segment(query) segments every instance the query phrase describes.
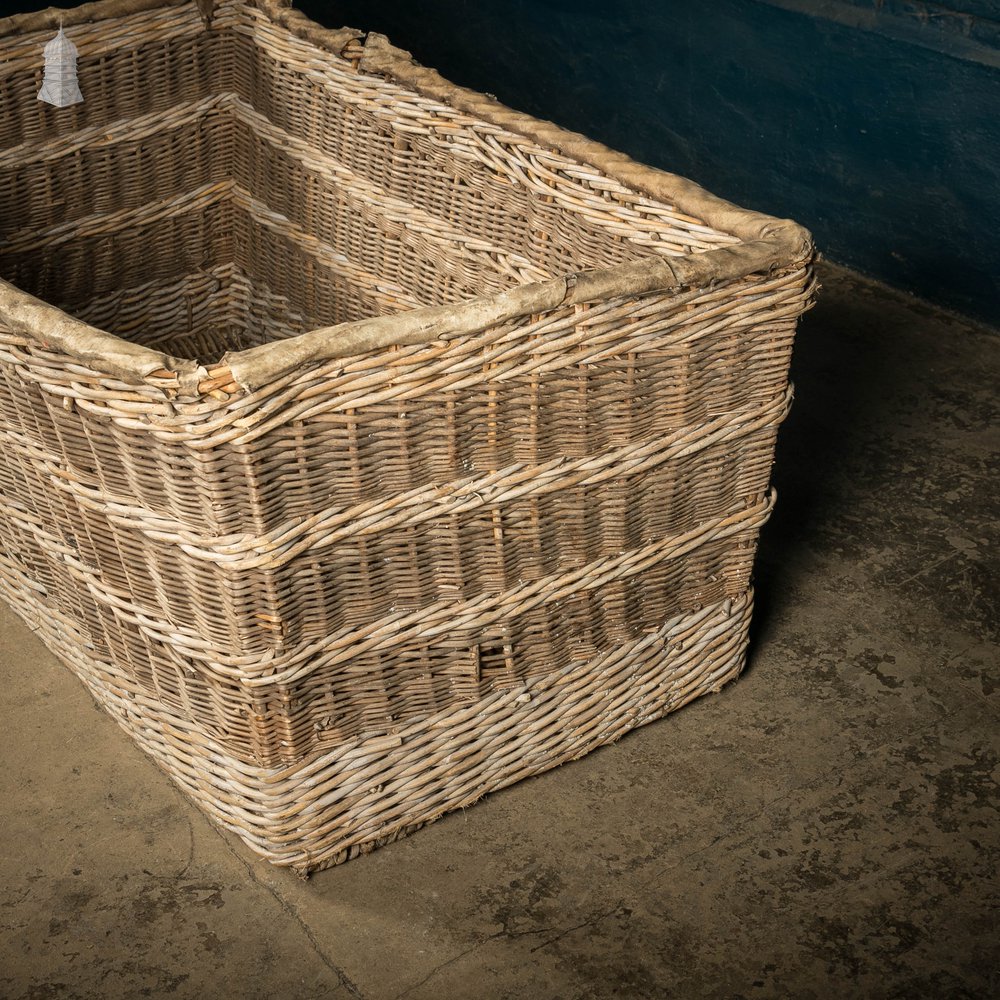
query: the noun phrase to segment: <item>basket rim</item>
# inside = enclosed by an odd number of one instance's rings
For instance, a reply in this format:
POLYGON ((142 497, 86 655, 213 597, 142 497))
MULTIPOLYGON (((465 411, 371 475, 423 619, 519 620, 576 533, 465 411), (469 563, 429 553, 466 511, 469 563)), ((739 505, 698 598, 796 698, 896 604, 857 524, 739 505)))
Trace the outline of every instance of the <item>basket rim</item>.
MULTIPOLYGON (((360 72, 382 76, 414 92, 519 135, 579 163, 588 165, 639 193, 668 204, 741 242, 679 257, 651 256, 609 268, 578 271, 452 304, 434 306, 313 329, 295 337, 227 354, 210 370, 192 360, 175 358, 94 327, 0 279, 0 314, 14 331, 124 381, 156 386, 174 395, 228 394, 238 388, 249 393, 305 365, 402 346, 420 345, 478 333, 492 325, 560 307, 619 297, 701 287, 754 274, 804 266, 815 254, 811 234, 798 223, 743 208, 711 193, 690 179, 641 163, 594 140, 505 106, 494 98, 452 83, 377 32, 324 28, 283 0, 240 0, 292 34, 342 59, 350 44, 360 72)), ((187 4, 193 0, 97 0, 69 9, 54 8, 0 18, 0 38, 187 4)), ((194 0, 208 26, 217 0, 194 0)))

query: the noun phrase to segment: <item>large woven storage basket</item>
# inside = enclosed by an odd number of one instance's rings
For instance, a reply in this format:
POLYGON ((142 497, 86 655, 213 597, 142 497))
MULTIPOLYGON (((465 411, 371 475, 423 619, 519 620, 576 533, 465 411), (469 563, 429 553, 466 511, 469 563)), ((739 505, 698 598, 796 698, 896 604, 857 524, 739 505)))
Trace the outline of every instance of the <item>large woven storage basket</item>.
POLYGON ((1 21, 0 275, 0 589, 126 729, 211 816, 273 862, 306 871, 349 859, 511 782, 579 756, 720 686, 741 669, 751 608, 750 572, 758 531, 770 511, 769 478, 776 429, 789 403, 787 372, 795 324, 812 295, 810 238, 799 226, 738 209, 683 181, 449 84, 377 35, 325 30, 269 0, 192 4, 166 0, 115 0, 1 21), (43 46, 60 22, 78 49, 82 103, 59 109, 39 101, 43 46))

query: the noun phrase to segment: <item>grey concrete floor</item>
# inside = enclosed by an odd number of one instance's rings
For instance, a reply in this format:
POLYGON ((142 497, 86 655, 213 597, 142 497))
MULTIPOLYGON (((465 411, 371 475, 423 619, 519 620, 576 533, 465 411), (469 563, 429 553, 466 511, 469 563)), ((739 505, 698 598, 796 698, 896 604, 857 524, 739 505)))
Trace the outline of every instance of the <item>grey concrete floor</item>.
POLYGON ((802 326, 795 361, 797 404, 783 431, 775 473, 780 505, 764 536, 757 571, 759 602, 750 668, 736 684, 583 760, 491 797, 403 841, 305 882, 265 865, 196 812, 5 607, 0 606, 0 715, 5 747, 0 779, 0 995, 7 997, 476 998, 829 997, 983 997, 1000 995, 998 756, 1000 699, 1000 505, 998 494, 1000 339, 827 266, 820 304, 802 326))

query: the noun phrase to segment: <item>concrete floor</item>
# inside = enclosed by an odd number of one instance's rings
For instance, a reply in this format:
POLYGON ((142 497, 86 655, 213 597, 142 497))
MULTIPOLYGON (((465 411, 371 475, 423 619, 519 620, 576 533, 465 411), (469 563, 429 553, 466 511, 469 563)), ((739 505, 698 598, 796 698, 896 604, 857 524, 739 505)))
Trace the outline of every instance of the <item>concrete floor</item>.
POLYGON ((763 540, 757 575, 760 597, 751 666, 738 683, 583 760, 494 796, 391 847, 305 881, 266 866, 196 813, 7 609, 0 606, 0 720, 5 736, 0 785, 0 995, 7 998, 214 997, 508 998, 701 997, 983 997, 1000 995, 998 756, 1000 703, 1000 506, 995 475, 1000 447, 1000 339, 827 266, 821 303, 803 325, 796 355, 797 404, 784 430, 776 470, 780 504, 763 540))

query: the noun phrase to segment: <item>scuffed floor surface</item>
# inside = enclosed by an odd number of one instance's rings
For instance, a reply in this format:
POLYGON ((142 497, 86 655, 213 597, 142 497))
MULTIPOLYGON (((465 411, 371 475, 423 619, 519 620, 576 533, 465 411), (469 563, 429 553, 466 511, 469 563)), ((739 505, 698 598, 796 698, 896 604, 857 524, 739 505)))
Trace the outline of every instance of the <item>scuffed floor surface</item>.
POLYGON ((261 863, 191 808, 6 608, 0 606, 0 670, 4 765, 0 774, 0 997, 31 997, 445 998, 867 997, 987 997, 1000 995, 998 755, 1000 710, 1000 503, 998 499, 1000 338, 827 267, 820 304, 803 325, 795 358, 796 405, 783 433, 776 472, 780 500, 758 562, 759 607, 751 666, 736 685, 581 761, 506 791, 382 851, 304 882, 261 863))

